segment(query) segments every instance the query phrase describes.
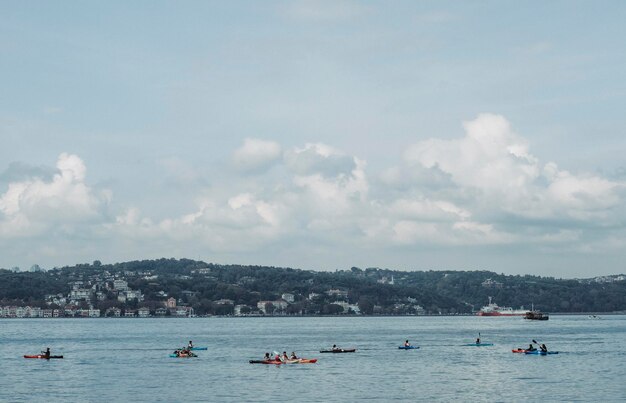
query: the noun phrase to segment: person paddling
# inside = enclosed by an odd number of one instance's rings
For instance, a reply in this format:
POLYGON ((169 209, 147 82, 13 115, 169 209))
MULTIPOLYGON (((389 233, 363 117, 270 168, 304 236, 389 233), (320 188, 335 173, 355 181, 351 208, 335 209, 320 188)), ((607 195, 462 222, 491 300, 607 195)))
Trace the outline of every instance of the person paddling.
POLYGON ((548 350, 545 344, 541 344, 540 347, 541 352, 546 353, 548 352, 548 350))
POLYGON ((481 344, 479 336, 476 340, 475 344, 479 345, 480 344, 481 344))
POLYGON ((332 348, 332 351, 339 351, 340 349, 340 347, 339 349, 335 343, 332 348))
POLYGON ((529 347, 527 351, 534 351, 536 350, 533 345, 534 344, 529 344, 529 347))
POLYGON ((45 353, 44 351, 44 355, 45 359, 50 359, 51 354, 50 349, 51 348, 47 347, 45 353))
POLYGON ((298 359, 298 358, 295 353, 296 352, 292 352, 290 358, 291 360, 295 360, 298 359))
POLYGON ((410 347, 409 339, 408 341, 407 339, 404 343, 405 348, 406 347, 410 347))
POLYGON ((272 360, 270 356, 270 353, 268 352, 266 352, 264 358, 265 361, 270 361, 272 360))
POLYGON ((193 347, 193 342, 190 340, 188 344, 188 349, 191 350, 194 346, 193 347))

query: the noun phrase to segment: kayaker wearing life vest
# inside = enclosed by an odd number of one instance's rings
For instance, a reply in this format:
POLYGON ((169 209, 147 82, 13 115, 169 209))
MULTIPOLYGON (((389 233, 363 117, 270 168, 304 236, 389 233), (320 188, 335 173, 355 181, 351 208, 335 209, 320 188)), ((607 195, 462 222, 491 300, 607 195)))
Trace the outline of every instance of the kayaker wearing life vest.
POLYGON ((541 352, 546 353, 548 352, 548 350, 545 344, 541 344, 540 347, 541 352))
POLYGON ((536 350, 532 344, 529 344, 529 349, 528 347, 527 351, 534 351, 536 350))
POLYGON ((298 359, 298 358, 295 353, 296 352, 292 352, 290 358, 291 359, 293 360, 298 359))

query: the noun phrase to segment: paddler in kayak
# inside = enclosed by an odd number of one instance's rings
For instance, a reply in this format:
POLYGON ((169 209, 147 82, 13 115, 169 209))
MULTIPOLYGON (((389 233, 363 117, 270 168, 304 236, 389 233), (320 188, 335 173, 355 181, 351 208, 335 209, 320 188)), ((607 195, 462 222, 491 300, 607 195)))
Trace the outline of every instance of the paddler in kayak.
POLYGON ((528 347, 527 351, 534 351, 536 350, 533 345, 534 344, 529 344, 529 349, 528 347))
POLYGON ((338 348, 336 344, 335 343, 332 348, 332 351, 338 351, 342 349, 338 348))
POLYGON ((268 352, 266 352, 264 358, 262 359, 266 361, 270 361, 273 359, 270 357, 270 353, 268 352))
POLYGON ((191 350, 194 346, 193 347, 193 342, 190 340, 188 344, 188 349, 191 350))
POLYGON ((295 360, 300 359, 296 356, 295 352, 292 352, 290 358, 291 360, 295 360))
POLYGON ((476 340, 475 344, 479 345, 481 342, 480 343, 480 338, 479 336, 476 340))
POLYGON ((404 343, 404 347, 410 347, 409 339, 408 341, 407 339, 404 343))
POLYGON ((45 359, 50 359, 51 354, 50 349, 48 346, 45 351, 42 351, 42 355, 43 354, 45 359))
POLYGON ((541 344, 540 347, 541 352, 546 353, 548 352, 548 350, 545 344, 541 344))
POLYGON ((284 363, 284 361, 288 361, 289 360, 289 356, 287 354, 285 350, 282 355, 281 359, 284 363))

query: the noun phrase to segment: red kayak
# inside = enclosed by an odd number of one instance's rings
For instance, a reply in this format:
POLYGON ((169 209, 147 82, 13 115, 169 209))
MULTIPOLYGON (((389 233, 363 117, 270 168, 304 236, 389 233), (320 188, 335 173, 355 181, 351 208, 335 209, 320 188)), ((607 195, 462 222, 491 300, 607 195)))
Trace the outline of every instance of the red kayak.
POLYGON ((316 363, 317 361, 317 359, 312 359, 298 358, 300 359, 289 360, 284 363, 289 364, 301 364, 316 363))
MULTIPOLYGON (((531 350, 518 348, 517 349, 513 349, 512 352, 515 353, 525 353, 531 351, 531 350)), ((532 350, 534 351, 535 351, 537 350, 532 350)))
POLYGON ((283 364, 283 362, 278 360, 250 360, 249 363, 252 364, 271 364, 278 365, 283 364))
POLYGON ((38 354, 40 355, 24 355, 23 357, 27 359, 63 359, 63 357, 62 355, 58 356, 54 356, 52 355, 48 357, 42 354, 38 354))
POLYGON ((252 364, 264 364, 268 365, 272 364, 274 365, 289 364, 301 364, 316 363, 318 359, 307 359, 302 358, 298 359, 284 361, 272 360, 250 360, 249 363, 252 364))

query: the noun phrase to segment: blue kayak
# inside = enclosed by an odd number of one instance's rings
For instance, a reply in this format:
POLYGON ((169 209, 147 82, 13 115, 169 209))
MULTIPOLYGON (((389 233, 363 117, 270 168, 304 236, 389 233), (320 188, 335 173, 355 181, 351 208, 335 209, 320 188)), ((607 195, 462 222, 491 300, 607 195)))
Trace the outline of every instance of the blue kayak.
POLYGON ((405 350, 418 349, 421 347, 417 346, 399 346, 398 349, 405 350))
POLYGON ((491 343, 471 343, 469 344, 465 344, 462 346, 478 346, 476 347, 485 346, 492 346, 495 344, 491 343))
POLYGON ((532 355, 546 355, 557 354, 560 352, 556 351, 553 351, 543 352, 539 350, 535 350, 533 351, 525 351, 525 354, 532 355))
POLYGON ((195 351, 204 350, 208 350, 208 347, 193 347, 189 350, 195 351))

